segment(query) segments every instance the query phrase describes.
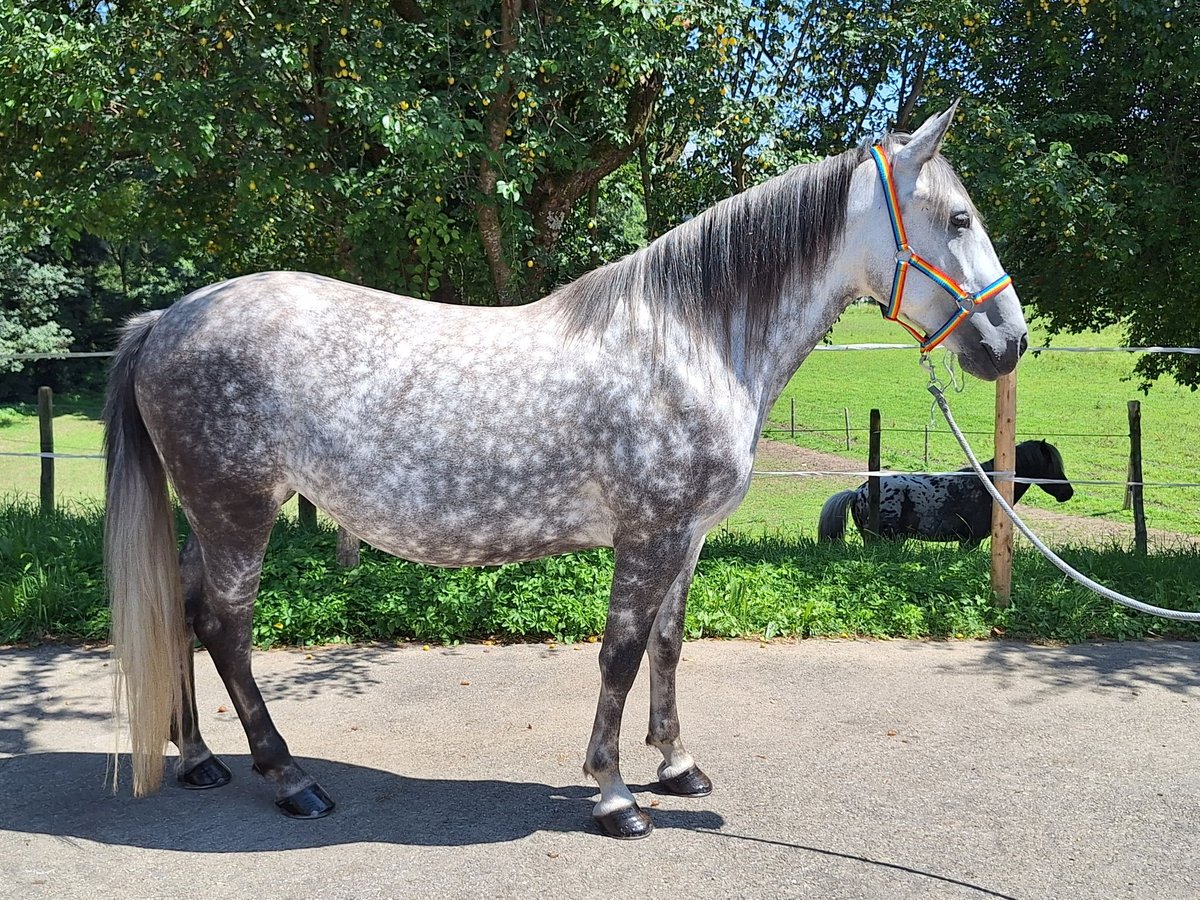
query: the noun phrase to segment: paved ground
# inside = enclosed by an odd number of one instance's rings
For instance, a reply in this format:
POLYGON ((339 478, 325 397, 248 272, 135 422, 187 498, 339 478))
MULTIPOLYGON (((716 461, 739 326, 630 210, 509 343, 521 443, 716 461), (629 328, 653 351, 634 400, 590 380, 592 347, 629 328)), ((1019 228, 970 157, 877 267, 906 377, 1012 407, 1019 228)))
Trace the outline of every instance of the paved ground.
POLYGON ((624 771, 658 826, 650 839, 630 844, 603 838, 590 827, 591 790, 579 772, 597 690, 597 647, 358 648, 258 654, 256 669, 282 733, 340 804, 333 816, 313 823, 287 820, 274 811, 267 788, 251 774, 241 730, 207 658, 198 659, 203 729, 235 772, 233 784, 204 794, 171 786, 149 799, 112 796, 103 785, 109 730, 107 662, 104 652, 61 648, 0 651, 0 897, 140 897, 594 897, 1200 897, 1197 824, 1200 805, 1200 644, 1155 643, 1044 648, 1018 644, 810 641, 792 644, 698 642, 687 645, 679 679, 686 738, 717 790, 702 801, 657 796, 648 786, 658 760, 641 742, 646 717, 646 682, 639 678, 627 716, 624 771))

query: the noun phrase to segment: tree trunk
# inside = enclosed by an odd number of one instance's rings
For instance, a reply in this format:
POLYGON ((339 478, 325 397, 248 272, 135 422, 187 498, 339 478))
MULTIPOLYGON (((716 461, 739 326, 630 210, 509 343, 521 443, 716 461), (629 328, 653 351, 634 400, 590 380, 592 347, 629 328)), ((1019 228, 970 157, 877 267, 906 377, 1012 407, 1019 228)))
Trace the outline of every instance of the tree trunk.
POLYGON ((498 178, 493 162, 504 143, 513 91, 507 61, 508 56, 517 45, 516 27, 521 11, 521 0, 501 0, 501 26, 498 38, 498 48, 502 57, 500 86, 491 98, 485 122, 485 130, 487 151, 481 161, 477 185, 479 196, 476 202, 475 209, 481 242, 488 262, 497 299, 500 304, 510 304, 520 300, 515 288, 512 269, 505 258, 502 226, 496 189, 498 178))
POLYGON ((536 254, 526 285, 535 296, 541 296, 547 269, 543 262, 551 257, 571 209, 577 201, 628 160, 643 142, 663 85, 662 74, 652 73, 641 81, 630 97, 626 118, 627 142, 619 145, 612 142, 597 143, 589 157, 589 166, 570 173, 548 173, 540 179, 527 206, 533 216, 536 254))

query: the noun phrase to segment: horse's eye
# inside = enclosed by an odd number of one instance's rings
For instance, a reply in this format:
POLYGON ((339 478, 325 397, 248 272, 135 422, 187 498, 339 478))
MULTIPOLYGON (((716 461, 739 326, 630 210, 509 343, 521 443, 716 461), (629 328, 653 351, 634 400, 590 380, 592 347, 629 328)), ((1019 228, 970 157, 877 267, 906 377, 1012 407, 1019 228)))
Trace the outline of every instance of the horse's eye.
POLYGON ((952 226, 959 229, 965 229, 970 227, 971 222, 971 218, 969 213, 965 211, 961 211, 952 215, 950 221, 952 226))

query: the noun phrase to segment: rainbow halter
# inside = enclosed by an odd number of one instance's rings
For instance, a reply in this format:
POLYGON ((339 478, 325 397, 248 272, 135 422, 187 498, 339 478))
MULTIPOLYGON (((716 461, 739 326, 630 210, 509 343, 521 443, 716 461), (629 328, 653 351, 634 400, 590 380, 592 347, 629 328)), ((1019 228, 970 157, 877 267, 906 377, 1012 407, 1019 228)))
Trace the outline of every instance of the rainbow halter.
POLYGON ((975 307, 993 298, 1012 284, 1011 276, 1006 273, 975 294, 968 293, 959 283, 915 252, 909 246, 900 211, 898 196, 890 163, 881 145, 874 145, 871 150, 885 193, 890 221, 897 247, 896 266, 890 298, 886 309, 882 310, 884 318, 898 323, 919 341, 921 353, 928 353, 949 336, 971 313, 975 307), (923 273, 944 289, 954 298, 958 311, 932 334, 924 335, 899 318, 903 291, 910 266, 923 273))

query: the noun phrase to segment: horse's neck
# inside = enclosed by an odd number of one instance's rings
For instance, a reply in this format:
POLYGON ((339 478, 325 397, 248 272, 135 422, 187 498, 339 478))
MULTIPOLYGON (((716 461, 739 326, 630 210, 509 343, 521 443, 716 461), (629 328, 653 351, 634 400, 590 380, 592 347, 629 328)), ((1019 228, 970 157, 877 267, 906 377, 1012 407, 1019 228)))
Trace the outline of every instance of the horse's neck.
POLYGON ((849 278, 832 266, 826 275, 779 298, 765 345, 758 357, 746 360, 747 367, 755 371, 745 373, 745 378, 760 405, 761 418, 764 418, 801 365, 853 300, 856 293, 849 278))
MULTIPOLYGON (((1013 504, 1017 503, 1029 489, 1030 485, 1022 482, 1013 482, 1013 504)), ((1038 473, 1028 473, 1022 468, 1018 459, 1014 464, 1014 475, 1017 477, 1039 477, 1038 473)), ((995 459, 986 462, 981 465, 982 469, 987 472, 991 472, 995 471, 995 459)), ((959 471, 970 472, 972 467, 968 466, 959 471)))

